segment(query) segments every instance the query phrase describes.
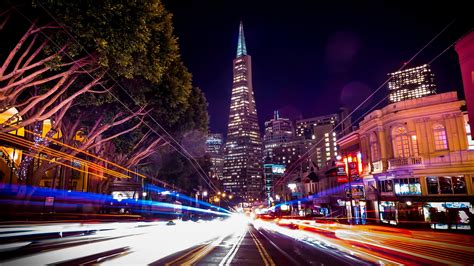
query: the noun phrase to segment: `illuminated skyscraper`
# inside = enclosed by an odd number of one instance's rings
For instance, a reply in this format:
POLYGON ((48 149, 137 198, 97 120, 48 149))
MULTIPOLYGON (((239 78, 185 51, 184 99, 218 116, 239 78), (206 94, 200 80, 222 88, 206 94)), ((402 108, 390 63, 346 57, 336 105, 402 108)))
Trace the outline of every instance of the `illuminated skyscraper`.
POLYGON ((389 102, 392 103, 401 101, 406 100, 418 98, 429 95, 436 94, 436 86, 434 80, 434 75, 431 71, 430 66, 426 64, 421 66, 391 73, 388 75, 392 77, 388 84, 389 90, 389 102))
POLYGON ((251 57, 247 52, 242 23, 240 23, 239 33, 236 58, 233 61, 233 75, 232 92, 227 137, 225 148, 225 152, 223 176, 223 187, 225 191, 234 193, 247 201, 251 201, 257 199, 261 199, 263 195, 262 156, 262 142, 257 117, 257 113, 252 84, 251 57))

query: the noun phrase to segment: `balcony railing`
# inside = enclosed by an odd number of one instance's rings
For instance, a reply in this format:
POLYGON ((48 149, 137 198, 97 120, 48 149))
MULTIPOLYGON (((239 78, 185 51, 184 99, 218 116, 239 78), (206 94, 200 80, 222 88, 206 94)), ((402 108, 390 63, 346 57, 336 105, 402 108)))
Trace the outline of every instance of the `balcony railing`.
POLYGON ((423 163, 422 158, 420 157, 409 157, 405 158, 399 158, 389 159, 388 162, 389 168, 402 167, 409 166, 413 166, 422 165, 423 163))

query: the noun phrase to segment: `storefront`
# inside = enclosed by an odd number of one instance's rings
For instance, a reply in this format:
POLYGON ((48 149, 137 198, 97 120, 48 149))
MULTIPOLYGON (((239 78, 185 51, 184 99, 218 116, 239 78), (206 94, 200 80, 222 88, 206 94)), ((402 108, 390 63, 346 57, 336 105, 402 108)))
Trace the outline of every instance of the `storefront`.
POLYGON ((316 216, 327 217, 330 215, 330 203, 329 205, 330 200, 329 197, 317 197, 312 199, 312 215, 316 216))
POLYGON ((379 205, 379 212, 380 222, 388 224, 398 225, 398 216, 397 205, 395 201, 381 201, 379 205))
POLYGON ((366 224, 367 214, 366 203, 365 199, 364 186, 361 182, 361 184, 355 184, 351 185, 351 189, 349 192, 349 186, 346 186, 345 189, 347 199, 346 203, 346 211, 349 223, 354 222, 352 223, 359 224, 366 224))
POLYGON ((473 206, 470 202, 425 202, 423 205, 423 211, 426 222, 430 223, 431 229, 444 229, 467 230, 471 229, 470 219, 474 219, 473 218, 474 211, 473 206))

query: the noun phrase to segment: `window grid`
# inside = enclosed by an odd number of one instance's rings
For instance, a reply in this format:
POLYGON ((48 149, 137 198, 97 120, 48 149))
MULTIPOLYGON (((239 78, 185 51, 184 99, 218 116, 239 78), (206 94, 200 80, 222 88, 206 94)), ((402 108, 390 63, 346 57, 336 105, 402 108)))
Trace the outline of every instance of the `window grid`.
POLYGON ((434 139, 435 145, 435 150, 446 150, 448 147, 446 133, 446 131, 443 125, 437 124, 433 126, 434 139))
POLYGON ((370 136, 370 146, 372 157, 372 161, 376 161, 380 159, 380 153, 379 144, 377 140, 377 137, 375 133, 372 133, 370 136))
POLYGON ((409 139, 407 135, 407 132, 405 127, 398 127, 393 129, 392 134, 394 138, 394 149, 395 157, 402 158, 406 158, 410 156, 409 143, 409 139))

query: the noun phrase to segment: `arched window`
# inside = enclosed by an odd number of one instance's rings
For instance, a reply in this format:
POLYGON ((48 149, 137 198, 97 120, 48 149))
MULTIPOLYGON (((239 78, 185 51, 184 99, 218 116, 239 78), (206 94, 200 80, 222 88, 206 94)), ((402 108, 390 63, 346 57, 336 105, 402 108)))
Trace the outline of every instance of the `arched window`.
POLYGON ((372 161, 376 161, 380 160, 380 148, 376 133, 372 133, 370 136, 370 148, 372 161))
POLYGON ((409 139, 406 128, 402 126, 398 126, 392 129, 393 148, 395 157, 400 158, 405 158, 410 156, 409 143, 409 139))
POLYGON ((434 138, 435 146, 435 150, 444 150, 448 149, 448 145, 447 140, 446 131, 444 126, 440 124, 434 124, 433 127, 434 138))

